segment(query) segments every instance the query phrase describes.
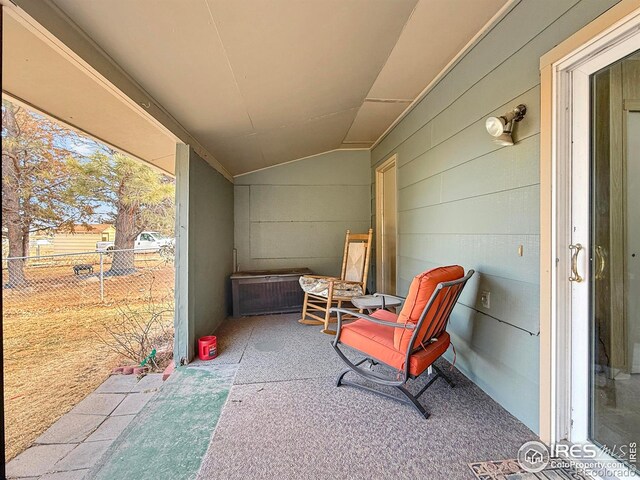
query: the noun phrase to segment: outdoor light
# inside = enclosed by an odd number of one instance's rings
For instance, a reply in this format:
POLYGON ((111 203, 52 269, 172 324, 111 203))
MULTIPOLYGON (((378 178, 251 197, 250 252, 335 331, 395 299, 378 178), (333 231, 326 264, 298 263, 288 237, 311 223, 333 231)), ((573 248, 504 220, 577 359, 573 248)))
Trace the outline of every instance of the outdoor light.
POLYGON ((495 143, 505 146, 509 146, 514 144, 512 136, 513 124, 523 119, 526 113, 526 105, 520 104, 511 111, 506 113, 502 116, 496 117, 489 117, 486 121, 486 127, 487 131, 494 139, 495 143))

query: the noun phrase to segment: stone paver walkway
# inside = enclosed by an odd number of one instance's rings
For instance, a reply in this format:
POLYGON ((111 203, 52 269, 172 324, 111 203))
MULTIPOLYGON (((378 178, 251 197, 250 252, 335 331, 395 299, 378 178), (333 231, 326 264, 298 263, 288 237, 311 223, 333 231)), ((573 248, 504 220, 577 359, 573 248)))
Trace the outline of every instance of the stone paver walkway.
POLYGON ((139 380, 135 375, 115 375, 108 378, 105 382, 62 417, 38 438, 32 446, 12 460, 7 465, 7 475, 9 479, 67 480, 78 480, 84 478, 91 468, 96 465, 106 451, 128 425, 163 385, 162 374, 149 374, 139 380))

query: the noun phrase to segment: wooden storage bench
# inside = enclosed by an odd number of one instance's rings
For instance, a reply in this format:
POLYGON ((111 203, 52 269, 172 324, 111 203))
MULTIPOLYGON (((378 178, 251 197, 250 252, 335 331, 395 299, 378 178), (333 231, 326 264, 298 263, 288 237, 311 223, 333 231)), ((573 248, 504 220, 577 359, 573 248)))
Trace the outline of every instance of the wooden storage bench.
POLYGON ((299 284, 299 276, 308 275, 313 273, 307 268, 269 270, 238 272, 231 275, 233 306, 233 316, 238 317, 242 316, 301 311, 304 298, 304 294, 299 284))

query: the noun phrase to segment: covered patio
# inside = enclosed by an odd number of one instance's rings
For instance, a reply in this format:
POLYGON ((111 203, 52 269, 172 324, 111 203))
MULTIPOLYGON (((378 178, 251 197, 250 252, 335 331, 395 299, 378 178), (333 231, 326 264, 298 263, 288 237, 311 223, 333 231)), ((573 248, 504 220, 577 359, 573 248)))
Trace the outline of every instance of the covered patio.
MULTIPOLYGON (((213 0, 176 1, 1 0, 5 38, 3 96, 49 116, 176 177, 175 375, 98 460, 75 475, 79 478, 503 478, 469 465, 514 459, 525 442, 538 439, 543 447, 569 442, 593 445, 590 413, 597 401, 591 371, 612 367, 593 363, 586 335, 594 332, 587 293, 571 297, 572 288, 588 288, 605 274, 602 257, 584 255, 590 229, 574 229, 558 212, 570 207, 571 161, 561 156, 573 147, 560 143, 573 136, 562 129, 562 92, 555 80, 566 56, 590 47, 597 57, 602 37, 621 50, 616 58, 620 95, 606 96, 640 111, 640 54, 634 51, 640 15, 638 0, 287 0, 232 2, 213 0), (364 235, 371 228, 373 243, 365 291, 405 295, 419 274, 450 264, 475 273, 454 306, 446 332, 453 344, 435 364, 453 378, 455 388, 438 378, 420 400, 431 415, 427 420, 405 405, 345 386, 336 388, 336 377, 344 366, 320 327, 300 324, 301 312, 232 317, 231 277, 235 273, 295 268, 332 277, 340 272, 346 230, 364 235), (198 338, 217 335, 219 356, 205 363, 197 360, 198 338), (628 45, 617 47, 617 29, 624 27, 628 45), (197 402, 215 389, 217 402, 197 402)), ((633 340, 625 337, 614 372, 618 386, 635 378, 633 340)), ((599 344, 617 349, 614 338, 634 318, 619 316, 599 344)), ((603 407, 614 417, 627 415, 632 406, 616 401, 603 407)), ((626 441, 634 428, 610 421, 612 429, 626 441)), ((407 385, 414 394, 433 377, 425 375, 407 385)), ((575 205, 589 205, 587 173, 583 193, 575 205)), ((54 467, 39 478, 64 478, 54 467)), ((514 469, 512 479, 535 477, 514 469)), ((623 457, 625 473, 636 469, 623 457)))
MULTIPOLYGON (((345 386, 337 389, 334 381, 344 366, 330 346, 330 338, 298 323, 296 314, 227 318, 217 332, 220 339, 220 356, 209 362, 195 361, 172 376, 133 420, 105 451, 105 435, 89 437, 74 455, 73 449, 47 467, 37 466, 38 472, 49 471, 42 478, 89 478, 93 479, 138 478, 209 478, 384 478, 411 477, 476 479, 469 464, 514 459, 520 446, 537 436, 445 360, 438 363, 456 384, 453 389, 442 379, 437 380, 421 400, 431 415, 427 421, 408 406, 345 386), (166 417, 180 418, 189 441, 177 445, 171 431, 176 425, 166 417), (192 378, 184 371, 210 371, 211 375, 192 378), (84 447, 87 451, 93 447, 93 458, 79 455, 84 447), (173 401, 186 394, 198 401, 173 401), (222 392, 222 402, 215 400, 216 387, 222 392)), ((9 478, 33 478, 21 456, 8 464, 9 478)), ((425 377, 410 384, 410 391, 417 392, 430 377, 425 377)), ((122 391, 104 386, 97 392, 122 391)), ((55 442, 43 446, 56 447, 55 442)))

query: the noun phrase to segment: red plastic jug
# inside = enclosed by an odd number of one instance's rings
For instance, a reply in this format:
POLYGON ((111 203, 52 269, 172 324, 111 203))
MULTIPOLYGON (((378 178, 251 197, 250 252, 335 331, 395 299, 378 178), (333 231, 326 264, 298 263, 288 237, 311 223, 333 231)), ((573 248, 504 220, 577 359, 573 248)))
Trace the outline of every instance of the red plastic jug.
POLYGON ((216 336, 205 336, 198 339, 198 356, 200 360, 211 360, 217 356, 217 340, 216 336))

